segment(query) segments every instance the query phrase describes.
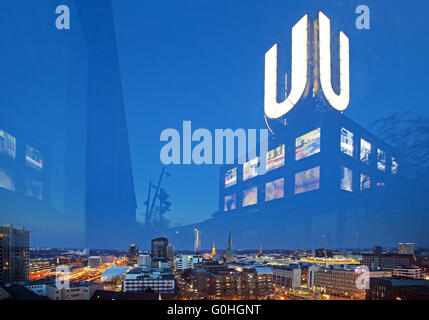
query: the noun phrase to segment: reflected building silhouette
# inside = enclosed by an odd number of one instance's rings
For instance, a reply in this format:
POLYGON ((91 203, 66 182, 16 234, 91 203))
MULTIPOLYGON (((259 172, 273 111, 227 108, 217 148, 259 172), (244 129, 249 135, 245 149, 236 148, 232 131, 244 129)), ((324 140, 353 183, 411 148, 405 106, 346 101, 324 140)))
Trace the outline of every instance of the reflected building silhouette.
POLYGON ((113 248, 124 247, 132 240, 132 236, 136 230, 135 214, 136 210, 136 202, 125 113, 123 101, 121 78, 119 66, 113 15, 110 1, 97 0, 93 1, 77 0, 75 1, 88 52, 88 91, 86 157, 86 176, 85 227, 86 246, 92 248, 113 248))

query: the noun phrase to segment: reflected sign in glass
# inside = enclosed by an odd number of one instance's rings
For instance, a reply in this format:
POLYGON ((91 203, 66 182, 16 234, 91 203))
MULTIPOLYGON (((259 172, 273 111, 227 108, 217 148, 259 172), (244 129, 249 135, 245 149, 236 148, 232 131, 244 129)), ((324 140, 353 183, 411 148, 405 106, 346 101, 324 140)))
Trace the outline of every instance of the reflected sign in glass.
POLYGON ((296 156, 296 160, 299 160, 320 152, 320 142, 321 132, 320 128, 317 129, 312 131, 296 139, 296 151, 295 149, 296 156))
POLYGON ((360 176, 360 190, 369 189, 371 186, 371 180, 369 176, 362 174, 360 176))
POLYGON ((353 144, 353 133, 344 128, 341 128, 341 143, 340 141, 341 148, 341 152, 346 154, 350 156, 353 156, 354 147, 353 144))
POLYGON ((267 183, 266 184, 265 201, 269 201, 282 198, 284 197, 284 178, 281 178, 274 181, 267 183))
POLYGON ((236 209, 236 195, 235 193, 230 195, 225 196, 225 211, 230 211, 236 209))
POLYGON ((248 161, 243 164, 243 181, 245 181, 258 175, 257 169, 259 162, 259 158, 257 157, 253 159, 248 161))
POLYGON ((343 190, 351 192, 353 191, 352 188, 352 176, 353 178, 352 170, 348 168, 344 167, 342 167, 341 170, 341 177, 340 188, 343 190))
POLYGON ((0 188, 6 189, 10 191, 15 191, 14 173, 8 169, 0 168, 0 188))
POLYGON ((320 167, 314 167, 316 168, 309 169, 295 174, 295 194, 299 194, 302 193, 319 189, 320 185, 320 167))
POLYGON ((42 154, 37 150, 27 145, 26 148, 25 161, 27 165, 31 167, 40 171, 43 169, 43 161, 42 154))
POLYGON ((266 158, 266 166, 267 172, 283 166, 285 162, 285 145, 282 145, 268 152, 266 158))
POLYGON ((16 138, 3 130, 0 129, 0 154, 3 154, 8 156, 13 159, 17 158, 16 157, 16 138))
POLYGON ((368 164, 370 160, 371 148, 371 143, 370 143, 363 139, 361 139, 360 152, 360 160, 363 162, 368 164))
POLYGON ((225 174, 225 187, 228 187, 236 184, 237 182, 237 168, 235 168, 228 170, 225 174))
POLYGON ((243 191, 243 207, 244 207, 256 204, 257 203, 257 199, 258 191, 257 193, 257 188, 255 185, 255 187, 247 189, 243 191))
POLYGON ((381 171, 385 171, 386 164, 386 160, 385 153, 383 150, 379 149, 377 149, 377 169, 381 171))

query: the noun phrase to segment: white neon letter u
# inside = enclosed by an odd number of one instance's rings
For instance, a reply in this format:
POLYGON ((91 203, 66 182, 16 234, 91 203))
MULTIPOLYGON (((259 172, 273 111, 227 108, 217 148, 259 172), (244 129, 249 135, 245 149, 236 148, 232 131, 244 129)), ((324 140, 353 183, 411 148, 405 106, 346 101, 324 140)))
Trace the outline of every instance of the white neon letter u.
POLYGON ((264 108, 265 114, 268 118, 275 119, 281 117, 291 110, 299 100, 303 94, 307 84, 308 52, 308 15, 305 15, 292 29, 292 52, 291 89, 288 97, 285 85, 285 100, 279 103, 277 100, 277 86, 278 60, 277 58, 278 52, 276 43, 265 55, 265 83, 264 108))

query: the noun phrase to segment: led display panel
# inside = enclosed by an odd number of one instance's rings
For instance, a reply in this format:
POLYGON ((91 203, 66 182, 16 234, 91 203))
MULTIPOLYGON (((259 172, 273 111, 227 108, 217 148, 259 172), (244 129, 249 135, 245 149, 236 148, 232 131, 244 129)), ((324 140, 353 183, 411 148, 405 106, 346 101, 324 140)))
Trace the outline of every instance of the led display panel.
POLYGON ((248 161, 243 164, 243 181, 245 181, 252 178, 257 176, 258 174, 257 170, 259 163, 259 158, 257 157, 253 159, 248 161))
POLYGON ((3 130, 0 129, 0 154, 3 154, 10 157, 10 158, 15 159, 16 157, 16 138, 3 130))
POLYGON ((229 211, 236 209, 236 193, 225 196, 225 210, 226 212, 229 211))
POLYGON ((235 168, 228 170, 225 174, 225 187, 228 187, 236 184, 237 182, 237 168, 235 168))
POLYGON ((296 139, 296 145, 295 156, 297 161, 317 153, 320 152, 320 142, 321 132, 320 128, 317 129, 312 131, 296 139))
POLYGON ((41 200, 43 199, 43 186, 42 182, 35 180, 27 179, 26 184, 26 190, 25 195, 31 197, 41 200))
POLYGON ((320 185, 320 167, 314 167, 316 168, 309 169, 295 174, 295 194, 299 194, 310 191, 319 189, 320 185))
POLYGON ((283 166, 285 162, 285 145, 282 145, 268 152, 266 158, 266 168, 267 172, 283 166))
POLYGON ((244 207, 256 204, 257 202, 257 200, 258 190, 256 186, 255 187, 247 189, 243 191, 243 207, 244 207))
POLYGON ((386 160, 385 153, 383 150, 379 149, 377 149, 377 169, 381 171, 385 171, 386 164, 386 160))
POLYGON ((354 147, 353 142, 353 133, 344 128, 341 128, 341 138, 340 142, 341 148, 341 152, 346 154, 350 156, 353 156, 354 147))
POLYGON ((12 171, 8 170, 9 169, 0 168, 0 188, 2 188, 11 191, 15 191, 14 175, 12 171))
POLYGON ((37 150, 27 145, 26 148, 25 160, 27 165, 31 167, 40 171, 43 169, 43 161, 42 154, 37 150))
POLYGON ((265 201, 269 201, 282 198, 284 197, 284 178, 281 178, 274 181, 266 183, 265 201))
POLYGON ((360 160, 363 162, 368 164, 370 160, 371 150, 371 143, 370 143, 363 139, 361 139, 360 150, 360 160))
POLYGON ((352 188, 352 176, 353 178, 352 170, 346 167, 342 167, 341 170, 341 177, 340 188, 343 190, 351 192, 353 191, 352 188))
POLYGON ((371 186, 371 180, 369 176, 362 174, 360 176, 360 190, 362 190, 369 189, 371 186))

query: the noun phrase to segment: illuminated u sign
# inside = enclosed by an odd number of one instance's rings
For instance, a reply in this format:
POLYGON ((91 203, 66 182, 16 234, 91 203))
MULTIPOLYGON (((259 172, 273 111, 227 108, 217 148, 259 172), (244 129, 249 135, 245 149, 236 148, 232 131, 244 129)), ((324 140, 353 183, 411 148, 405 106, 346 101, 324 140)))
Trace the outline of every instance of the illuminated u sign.
MULTIPOLYGON (((291 87, 289 95, 285 94, 285 99, 281 102, 277 101, 278 64, 277 57, 278 52, 276 43, 265 55, 265 86, 264 107, 265 115, 271 119, 276 119, 282 117, 293 108, 303 95, 308 84, 309 76, 309 26, 308 15, 305 15, 292 29, 292 54, 291 87)), ((320 84, 324 95, 326 99, 332 107, 341 112, 345 110, 348 106, 350 98, 349 77, 349 38, 342 32, 340 32, 340 92, 337 96, 332 87, 331 78, 331 59, 330 36, 330 20, 321 12, 319 12, 319 44, 317 49, 319 59, 315 59, 315 64, 319 63, 320 77, 320 84)))

